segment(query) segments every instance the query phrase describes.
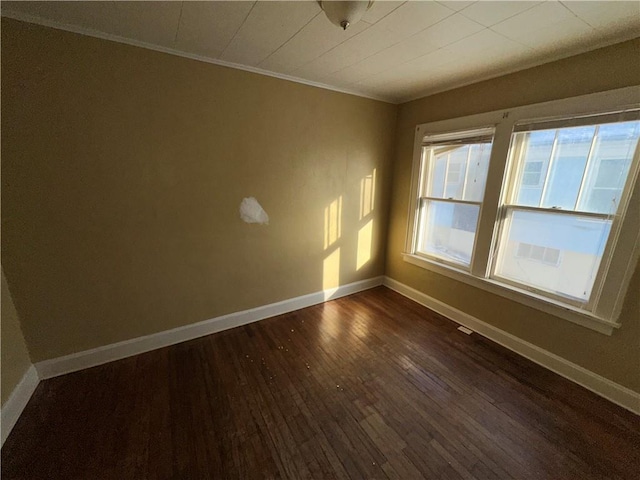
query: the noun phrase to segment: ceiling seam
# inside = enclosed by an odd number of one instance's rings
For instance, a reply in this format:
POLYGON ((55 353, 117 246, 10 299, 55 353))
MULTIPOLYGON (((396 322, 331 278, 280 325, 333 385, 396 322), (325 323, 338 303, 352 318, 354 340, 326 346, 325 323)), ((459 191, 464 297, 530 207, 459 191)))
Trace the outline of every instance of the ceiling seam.
MULTIPOLYGON (((571 54, 559 54, 546 57, 544 61, 536 60, 524 63, 521 66, 506 70, 501 73, 497 73, 477 78, 471 81, 463 82, 442 88, 436 88, 432 90, 423 90, 418 94, 406 97, 397 97, 395 101, 399 105, 435 95, 451 91, 471 85, 487 81, 504 76, 510 75, 558 61, 560 61, 581 54, 581 53, 575 53, 571 54)), ((602 43, 594 49, 589 50, 582 52, 587 53, 598 49, 605 48, 620 42, 616 41, 612 42, 607 41, 602 43)), ((626 42, 637 37, 625 39, 626 42)))
MULTIPOLYGON (((495 30, 492 28, 520 14, 528 11, 532 8, 535 8, 536 4, 535 6, 525 10, 494 25, 488 28, 493 32, 502 37, 508 40, 519 44, 525 47, 532 52, 536 49, 520 41, 509 37, 495 30)), ((573 16, 586 25, 592 29, 596 29, 578 16, 566 6, 563 2, 559 1, 558 3, 568 10, 573 16)))
MULTIPOLYGON (((352 37, 350 37, 342 42, 338 44, 309 61, 298 66, 292 73, 301 68, 306 66, 325 55, 329 54, 329 53, 337 48, 341 45, 351 40, 356 38, 361 35, 375 25, 394 12, 407 3, 406 1, 401 3, 395 8, 382 17, 365 29, 352 37)), ((343 69, 340 69, 330 73, 331 74, 335 73, 343 69)), ((361 22, 369 23, 363 20, 361 22)))
MULTIPOLYGON (((489 30, 499 36, 505 39, 518 44, 524 47, 530 51, 534 51, 531 47, 517 40, 512 39, 501 33, 494 30, 493 27, 502 23, 521 14, 530 10, 542 4, 542 1, 524 10, 508 17, 493 25, 489 27, 486 27, 478 22, 469 17, 464 14, 464 10, 470 7, 466 7, 455 13, 458 13, 468 19, 483 26, 485 30, 489 30)), ((407 61, 381 71, 374 74, 367 78, 372 78, 378 75, 382 75, 382 74, 413 61, 415 61, 432 53, 444 49, 448 45, 444 45, 431 52, 419 56, 407 61)), ((461 38, 451 43, 455 43, 464 40, 464 39, 481 32, 482 30, 471 34, 461 38)), ((365 79, 349 83, 345 86, 352 86, 357 85, 365 79)), ((450 17, 446 17, 441 20, 437 23, 435 23, 429 27, 424 30, 427 30, 450 17)), ((366 57, 359 62, 353 65, 357 65, 370 57, 366 57)), ((346 67, 331 73, 337 73, 349 67, 346 67)), ((557 2, 566 8, 568 8, 561 2, 557 2)), ((577 17, 573 12, 570 13, 577 17)), ((419 32, 414 35, 417 35, 422 32, 419 32)), ((387 49, 384 49, 379 51, 381 52, 387 49)), ((395 45, 386 48, 391 48, 395 45)), ((582 19, 578 17, 579 20, 583 20, 582 19)), ((593 28, 590 24, 589 27, 593 28)), ((376 55, 378 52, 372 55, 376 55)), ((406 38, 411 38, 410 36, 406 38)))
POLYGON ((528 49, 533 51, 534 49, 528 45, 518 40, 513 39, 497 31, 490 27, 488 27, 488 29, 497 35, 511 42, 517 43, 518 44, 528 49))
MULTIPOLYGON (((544 2, 541 1, 515 14, 505 18, 494 24, 490 26, 485 27, 491 29, 493 29, 491 28, 513 18, 530 10, 544 3, 544 2)), ((470 7, 471 5, 467 7, 466 7, 458 12, 459 13, 467 18, 471 20, 474 20, 471 18, 464 14, 464 10, 470 7)))
POLYGON ((238 28, 234 33, 229 41, 219 55, 218 58, 222 57, 237 35, 246 22, 248 18, 257 4, 257 0, 255 0, 249 11, 244 18, 242 22, 238 28))
POLYGON ((287 44, 314 20, 318 15, 322 14, 322 10, 317 13, 311 18, 299 29, 286 40, 278 47, 274 51, 269 54, 256 65, 259 66, 267 60, 278 51, 287 44))
MULTIPOLYGON (((532 9, 541 4, 543 2, 540 2, 518 13, 504 19, 490 27, 485 27, 483 24, 484 29, 489 30, 494 33, 511 42, 513 42, 524 47, 529 51, 533 51, 533 48, 517 40, 515 40, 501 33, 494 30, 493 27, 532 9)), ((408 63, 419 59, 437 51, 444 49, 448 45, 446 45, 426 54, 419 56, 407 61, 376 73, 376 74, 365 78, 371 78, 383 74, 408 63)), ((470 7, 464 7, 466 8, 457 12, 469 20, 481 25, 480 23, 467 16, 463 13, 465 9, 470 7)), ((463 40, 482 31, 482 30, 461 38, 451 43, 455 43, 463 40)), ((346 86, 353 86, 357 85, 365 79, 347 83, 346 86)), ((432 27, 445 20, 450 17, 446 17, 446 18, 427 28, 415 34, 416 35, 427 29, 432 27)), ((346 67, 331 73, 337 73, 349 67, 346 67)), ((357 65, 368 58, 367 56, 366 58, 353 65, 357 65)), ((570 12, 580 20, 583 20, 572 12, 570 12)), ((589 27, 594 28, 590 24, 589 27)), ((564 5, 562 2, 557 2, 564 5)), ((390 48, 395 45, 386 48, 390 48)), ((379 51, 384 51, 385 49, 379 51)))
POLYGON ((567 5, 566 6, 564 1, 559 1, 560 5, 561 5, 567 10, 576 18, 580 21, 584 23, 593 29, 596 29, 596 27, 592 25, 584 19, 578 15, 567 5))
POLYGON ((174 45, 176 45, 178 40, 178 36, 179 34, 182 16, 183 12, 184 2, 181 2, 180 12, 178 20, 178 24, 177 26, 175 35, 174 40, 174 45))
MULTIPOLYGON (((453 12, 452 14, 435 23, 424 29, 419 31, 414 34, 399 41, 379 51, 360 60, 356 63, 347 67, 344 67, 331 73, 331 75, 338 73, 346 69, 360 64, 369 58, 393 47, 441 23, 460 12, 453 12)), ((488 28, 469 18, 469 20, 481 26, 482 29, 459 39, 451 43, 441 47, 439 47, 432 51, 401 63, 376 73, 366 78, 369 78, 389 71, 428 55, 439 50, 443 49, 447 46, 465 39, 482 31, 488 29, 488 28)), ((350 82, 348 85, 355 84, 363 80, 359 80, 354 82, 350 82)))

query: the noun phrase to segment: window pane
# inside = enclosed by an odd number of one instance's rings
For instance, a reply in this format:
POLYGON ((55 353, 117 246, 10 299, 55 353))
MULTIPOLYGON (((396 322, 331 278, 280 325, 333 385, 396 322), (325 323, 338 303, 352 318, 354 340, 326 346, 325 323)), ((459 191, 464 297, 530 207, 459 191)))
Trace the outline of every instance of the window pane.
POLYGON ((523 163, 517 185, 516 205, 539 206, 542 194, 544 182, 550 158, 552 153, 553 145, 556 134, 556 130, 543 130, 533 132, 519 133, 515 135, 514 145, 520 145, 522 149, 522 161, 523 163))
POLYGON ((558 130, 555 152, 551 161, 550 172, 545 194, 542 203, 542 207, 554 207, 569 210, 574 210, 596 127, 592 126, 568 128, 558 130))
POLYGON ((587 301, 591 293, 596 274, 599 267, 611 226, 611 221, 576 215, 511 210, 508 223, 509 227, 502 244, 495 272, 497 276, 509 279, 518 283, 575 299, 587 301))
POLYGON ((426 196, 437 198, 444 198, 457 200, 482 201, 485 187, 491 150, 491 143, 479 143, 464 145, 449 145, 433 147, 424 147, 428 164, 425 170, 425 192, 426 196))
POLYGON ((464 200, 481 202, 483 198, 487 176, 491 151, 491 144, 475 144, 470 146, 470 150, 467 177, 463 197, 464 200))
POLYGON ((593 155, 587 173, 582 195, 578 206, 578 210, 612 214, 616 212, 637 145, 640 134, 640 121, 601 125, 597 134, 593 155))
POLYGON ((449 153, 446 181, 445 182, 445 198, 456 199, 461 199, 463 192, 469 146, 464 146, 454 150, 449 153))
POLYGON ((417 250, 422 253, 465 265, 470 265, 479 211, 479 206, 429 200, 423 200, 421 212, 420 231, 417 250))
POLYGON ((444 194, 444 186, 447 168, 447 155, 434 155, 432 162, 433 162, 433 167, 430 175, 427 179, 428 183, 427 192, 427 196, 442 198, 444 194))

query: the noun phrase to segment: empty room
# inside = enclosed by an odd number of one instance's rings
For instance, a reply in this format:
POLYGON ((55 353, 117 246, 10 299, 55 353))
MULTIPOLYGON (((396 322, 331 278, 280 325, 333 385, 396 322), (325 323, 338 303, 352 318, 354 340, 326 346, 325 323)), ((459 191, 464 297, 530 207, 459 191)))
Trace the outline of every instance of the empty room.
POLYGON ((640 467, 640 3, 633 1, 257 1, 159 2, 2 2, 1 6, 1 479, 638 479, 640 467))

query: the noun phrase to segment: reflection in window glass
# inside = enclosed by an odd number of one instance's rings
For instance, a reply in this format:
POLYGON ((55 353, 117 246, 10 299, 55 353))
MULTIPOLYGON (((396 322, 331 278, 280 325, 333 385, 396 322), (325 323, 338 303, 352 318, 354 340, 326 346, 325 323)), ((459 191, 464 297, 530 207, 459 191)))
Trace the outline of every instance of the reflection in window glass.
POLYGON ((543 186, 556 135, 556 130, 544 130, 539 131, 519 133, 515 135, 516 144, 519 144, 523 150, 521 176, 518 183, 519 187, 516 203, 520 205, 533 206, 539 206, 542 195, 543 186))
POLYGON ((596 126, 583 127, 569 128, 559 130, 553 157, 551 158, 549 178, 542 203, 542 207, 574 210, 583 175, 593 140, 596 126))
POLYGON ((431 197, 443 198, 444 194, 444 187, 447 170, 447 155, 439 155, 434 157, 433 162, 433 168, 430 178, 429 176, 427 195, 431 197))
POLYGON ((516 180, 514 205, 549 208, 559 208, 565 210, 610 214, 616 213, 640 135, 640 121, 632 121, 591 126, 514 133, 513 148, 521 152, 519 174, 516 180))
POLYGON ((469 266, 471 259, 479 211, 479 205, 460 204, 431 200, 424 200, 421 222, 422 227, 417 249, 421 253, 441 258, 450 261, 469 266))
POLYGON ((470 145, 452 146, 447 146, 432 148, 431 158, 427 166, 426 195, 430 197, 472 201, 480 202, 483 198, 486 181, 491 150, 491 143, 483 143, 470 145))
POLYGON ((640 122, 622 122, 624 123, 600 125, 594 147, 594 153, 588 169, 584 187, 577 210, 611 214, 616 212, 640 135, 640 122))
POLYGON ((611 225, 611 220, 605 219, 555 213, 512 210, 508 222, 509 227, 502 242, 496 267, 496 274, 501 277, 546 291, 580 300, 587 300, 590 295, 598 268, 600 264, 611 225))
POLYGON ((454 150, 447 154, 448 158, 448 166, 445 184, 445 198, 460 199, 462 195, 466 170, 466 165, 468 154, 468 146, 464 146, 454 150))
POLYGON ((542 176, 542 172, 543 162, 527 162, 524 166, 521 185, 524 187, 537 187, 541 184, 542 176))
POLYGON ((470 146, 471 151, 469 156, 468 171, 463 197, 463 200, 480 202, 483 198, 488 171, 491 149, 491 144, 476 144, 470 146))

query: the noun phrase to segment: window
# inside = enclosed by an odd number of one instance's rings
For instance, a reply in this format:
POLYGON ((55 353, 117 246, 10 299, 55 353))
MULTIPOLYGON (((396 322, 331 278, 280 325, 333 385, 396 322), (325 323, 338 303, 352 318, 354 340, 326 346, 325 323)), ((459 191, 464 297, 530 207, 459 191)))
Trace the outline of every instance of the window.
MULTIPOLYGON (((589 302, 610 232, 640 135, 640 121, 617 122, 619 115, 612 115, 595 121, 611 123, 547 129, 544 122, 534 125, 516 126, 512 137, 509 162, 515 174, 506 187, 508 193, 503 208, 504 221, 497 250, 497 260, 491 276, 580 306, 589 302), (532 253, 538 251, 541 258, 537 265, 518 253, 523 241, 533 245, 532 253), (548 248, 563 253, 553 265, 544 265, 543 257, 548 248), (540 176, 535 188, 531 187, 531 165, 536 165, 535 170, 540 176)), ((588 117, 581 121, 587 123, 594 121, 588 117)))
POLYGON ((420 198, 417 253, 442 261, 468 267, 471 260, 478 218, 486 181, 493 132, 493 128, 426 137, 422 149, 422 190, 420 198))
POLYGON ((599 94, 417 126, 413 190, 417 193, 412 205, 404 260, 609 334, 617 325, 616 320, 625 291, 640 250, 640 187, 636 188, 639 168, 640 106, 632 89, 622 89, 613 93, 599 94))

